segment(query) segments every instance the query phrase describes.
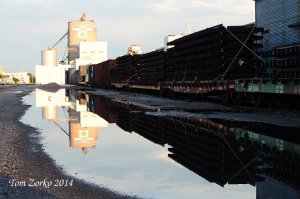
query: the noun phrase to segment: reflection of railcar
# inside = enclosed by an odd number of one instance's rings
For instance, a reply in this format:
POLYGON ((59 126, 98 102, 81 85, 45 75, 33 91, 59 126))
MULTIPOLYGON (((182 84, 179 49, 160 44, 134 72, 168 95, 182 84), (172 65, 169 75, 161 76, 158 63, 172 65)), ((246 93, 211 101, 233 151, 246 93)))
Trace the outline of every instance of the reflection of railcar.
POLYGON ((126 131, 133 131, 154 143, 161 145, 168 144, 169 157, 207 180, 216 183, 221 186, 227 184, 256 184, 258 187, 258 194, 270 194, 270 192, 263 190, 270 182, 281 186, 280 194, 287 193, 284 189, 289 189, 291 193, 299 194, 299 152, 299 139, 296 139, 291 142, 274 137, 258 133, 238 127, 227 121, 215 121, 204 118, 193 118, 173 116, 162 117, 154 114, 138 112, 134 109, 123 109, 118 114, 118 121, 123 124, 119 126, 126 131))
POLYGON ((299 51, 300 45, 295 44, 283 47, 277 47, 269 52, 262 52, 262 41, 264 32, 264 28, 258 28, 252 24, 241 26, 228 26, 218 25, 180 38, 168 43, 168 45, 173 46, 165 51, 161 49, 151 52, 138 55, 124 55, 112 60, 89 66, 87 70, 89 74, 85 84, 96 87, 109 88, 123 88, 141 90, 155 91, 162 94, 174 94, 178 93, 183 94, 197 94, 216 93, 224 96, 228 96, 235 92, 238 94, 268 93, 277 94, 289 94, 300 95, 300 53, 299 51))

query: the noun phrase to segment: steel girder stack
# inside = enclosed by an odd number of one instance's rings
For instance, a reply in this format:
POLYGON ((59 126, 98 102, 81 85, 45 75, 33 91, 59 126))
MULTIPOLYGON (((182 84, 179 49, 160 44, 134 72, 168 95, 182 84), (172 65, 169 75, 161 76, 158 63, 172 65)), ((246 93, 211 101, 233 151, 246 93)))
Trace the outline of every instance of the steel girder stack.
POLYGON ((263 38, 256 33, 262 30, 262 29, 255 28, 253 24, 249 25, 241 26, 231 26, 227 28, 222 25, 218 25, 189 35, 168 43, 175 46, 168 50, 166 58, 165 75, 165 81, 180 82, 192 82, 214 80, 221 77, 225 79, 232 79, 246 77, 253 77, 256 71, 255 67, 257 63, 257 58, 253 52, 258 52, 262 45, 257 42, 259 40, 263 38))

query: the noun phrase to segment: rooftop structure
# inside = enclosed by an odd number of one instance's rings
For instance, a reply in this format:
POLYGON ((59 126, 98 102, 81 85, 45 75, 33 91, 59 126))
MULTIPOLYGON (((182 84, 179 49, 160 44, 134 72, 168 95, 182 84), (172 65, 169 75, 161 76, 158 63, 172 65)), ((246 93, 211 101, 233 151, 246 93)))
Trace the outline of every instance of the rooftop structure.
POLYGON ((131 55, 135 55, 142 54, 141 48, 140 45, 135 44, 131 45, 128 49, 128 54, 131 55))

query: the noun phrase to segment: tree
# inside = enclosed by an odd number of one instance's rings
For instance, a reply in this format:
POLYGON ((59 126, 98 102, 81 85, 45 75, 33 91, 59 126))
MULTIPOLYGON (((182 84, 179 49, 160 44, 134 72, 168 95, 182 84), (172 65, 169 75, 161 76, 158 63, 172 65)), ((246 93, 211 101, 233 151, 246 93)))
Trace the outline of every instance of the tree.
POLYGON ((34 84, 36 81, 36 79, 34 75, 30 73, 27 73, 27 75, 28 75, 30 79, 30 83, 34 84))
POLYGON ((36 83, 36 78, 37 77, 33 76, 32 81, 33 85, 34 84, 36 83))
POLYGON ((16 84, 21 81, 17 78, 15 77, 13 77, 13 80, 15 83, 16 84))

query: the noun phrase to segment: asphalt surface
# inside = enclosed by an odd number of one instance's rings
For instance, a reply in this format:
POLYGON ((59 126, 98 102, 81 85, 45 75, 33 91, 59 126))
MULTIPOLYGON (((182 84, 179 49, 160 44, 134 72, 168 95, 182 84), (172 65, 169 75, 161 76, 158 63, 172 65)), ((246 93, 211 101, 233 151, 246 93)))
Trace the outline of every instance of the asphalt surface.
POLYGON ((64 172, 60 167, 56 165, 54 160, 43 151, 43 147, 40 141, 41 137, 40 132, 36 129, 19 121, 29 107, 22 103, 22 97, 29 94, 36 87, 23 85, 25 86, 16 86, 6 87, 0 86, 0 198, 58 198, 82 198, 86 199, 91 198, 103 198, 112 199, 135 198, 137 197, 125 196, 111 191, 106 188, 99 187, 67 175, 64 172), (65 181, 69 181, 62 186, 56 183, 58 181, 65 181))

